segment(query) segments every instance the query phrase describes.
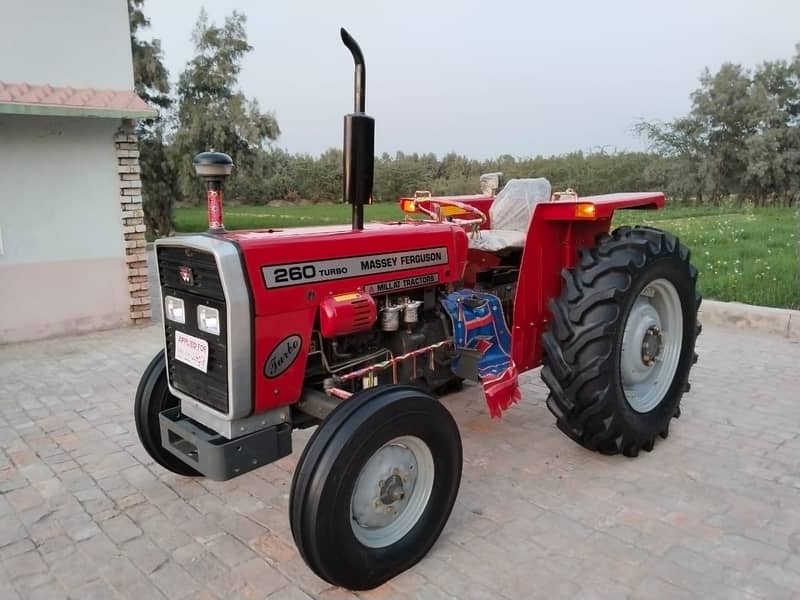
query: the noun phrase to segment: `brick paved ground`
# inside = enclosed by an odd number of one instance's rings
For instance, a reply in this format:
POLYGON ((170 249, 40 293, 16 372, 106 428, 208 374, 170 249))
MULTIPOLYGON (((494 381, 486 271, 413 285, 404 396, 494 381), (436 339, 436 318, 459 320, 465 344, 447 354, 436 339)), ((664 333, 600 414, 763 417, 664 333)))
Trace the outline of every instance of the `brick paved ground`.
MULTIPOLYGON (((464 479, 456 509, 439 543, 416 568, 362 598, 534 598, 538 597, 649 598, 781 598, 800 597, 800 343, 708 327, 700 341, 701 361, 695 371, 693 390, 668 440, 635 460, 603 457, 582 450, 557 431, 543 403, 546 394, 536 374, 525 377, 525 401, 500 421, 490 421, 475 387, 444 400, 459 422, 465 442, 464 479)), ((353 597, 349 592, 331 588, 308 571, 293 546, 287 520, 288 491, 293 464, 308 434, 295 435, 296 455, 227 483, 185 479, 168 474, 150 462, 137 441, 131 411, 133 394, 140 372, 159 346, 159 331, 153 327, 0 348, 0 598, 249 598, 292 599, 353 597)))

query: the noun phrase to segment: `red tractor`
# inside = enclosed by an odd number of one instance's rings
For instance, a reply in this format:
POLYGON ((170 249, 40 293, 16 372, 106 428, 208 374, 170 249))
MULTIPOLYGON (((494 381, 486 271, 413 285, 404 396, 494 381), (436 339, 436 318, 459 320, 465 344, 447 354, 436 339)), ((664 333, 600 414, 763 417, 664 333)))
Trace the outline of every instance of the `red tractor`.
POLYGON ((648 227, 623 227, 608 233, 615 209, 657 209, 665 205, 662 193, 630 193, 578 198, 574 193, 554 195, 544 179, 511 180, 496 194, 444 198, 421 194, 400 200, 405 219, 363 225, 363 205, 370 202, 373 178, 374 121, 364 113, 365 65, 358 44, 342 29, 342 39, 355 61, 355 112, 344 118, 344 196, 353 208, 353 225, 226 232, 222 225, 222 184, 234 165, 226 154, 207 152, 195 157, 196 170, 208 183, 209 233, 160 239, 154 244, 164 312, 164 347, 146 368, 135 396, 135 419, 141 442, 155 462, 177 474, 227 480, 289 455, 293 429, 318 426, 301 455, 291 486, 289 523, 296 543, 309 568, 328 582, 352 589, 371 589, 415 564, 430 550, 446 523, 457 496, 462 470, 462 445, 456 422, 434 396, 469 379, 481 383, 493 417, 519 400, 518 373, 539 367, 550 392, 546 402, 561 430, 583 447, 607 454, 636 455, 667 436, 671 418, 677 417, 695 355, 699 298, 688 249, 669 233, 648 227))

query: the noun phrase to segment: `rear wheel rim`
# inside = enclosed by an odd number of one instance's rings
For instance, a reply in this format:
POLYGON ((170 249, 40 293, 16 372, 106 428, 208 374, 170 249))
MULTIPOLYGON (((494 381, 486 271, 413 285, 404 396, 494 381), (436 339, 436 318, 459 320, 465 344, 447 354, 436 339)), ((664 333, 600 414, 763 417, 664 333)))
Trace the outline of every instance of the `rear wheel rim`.
POLYGON ((350 516, 353 533, 360 543, 371 548, 387 547, 397 542, 410 532, 419 521, 428 504, 433 487, 435 470, 432 452, 426 443, 416 436, 400 436, 390 441, 377 450, 364 465, 356 481, 350 503, 350 516))
POLYGON ((620 358, 620 371, 623 389, 627 402, 633 410, 639 413, 649 413, 662 402, 671 386, 678 368, 683 340, 683 314, 680 297, 674 285, 666 279, 658 278, 646 285, 637 298, 628 314, 624 330, 620 358))

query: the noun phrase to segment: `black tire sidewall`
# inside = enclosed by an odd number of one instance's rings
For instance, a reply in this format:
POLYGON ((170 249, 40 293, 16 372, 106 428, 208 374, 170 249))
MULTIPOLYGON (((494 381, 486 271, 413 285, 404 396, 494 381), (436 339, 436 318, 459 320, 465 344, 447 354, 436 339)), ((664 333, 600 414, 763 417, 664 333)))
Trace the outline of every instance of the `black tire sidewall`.
POLYGON ((613 345, 612 370, 612 382, 617 396, 620 400, 621 415, 645 437, 651 437, 659 433, 663 427, 674 415, 682 393, 682 388, 692 366, 696 318, 695 303, 695 286, 689 271, 689 265, 677 256, 671 255, 657 258, 647 263, 632 279, 630 288, 621 307, 621 314, 613 345), (673 285, 679 297, 683 319, 683 335, 678 364, 670 385, 659 404, 646 413, 638 412, 632 408, 628 401, 622 385, 621 364, 622 341, 630 313, 641 292, 651 283, 658 279, 664 279, 673 285))
POLYGON ((417 392, 403 399, 402 408, 391 402, 374 411, 364 410, 356 412, 334 436, 321 456, 318 467, 309 482, 304 512, 305 556, 315 570, 328 581, 352 589, 369 589, 407 569, 421 559, 435 542, 449 518, 460 484, 462 461, 461 440, 453 418, 443 407, 426 395, 417 392), (416 524, 402 539, 384 548, 368 548, 356 538, 351 525, 351 500, 357 478, 370 457, 389 441, 402 436, 416 436, 428 446, 434 461, 434 480, 428 503, 416 524), (313 541, 306 536, 314 536, 313 541))
POLYGON ((681 399, 689 387, 689 373, 697 358, 694 349, 699 327, 697 316, 700 298, 696 291, 698 273, 690 262, 690 251, 672 234, 654 227, 619 227, 611 233, 598 235, 596 247, 581 250, 575 266, 562 272, 564 283, 561 294, 550 302, 552 320, 542 338, 544 352, 542 378, 550 391, 546 405, 556 417, 558 427, 581 446, 606 454, 621 453, 629 457, 637 456, 640 450, 652 451, 657 437, 668 438, 671 419, 679 416, 681 399), (647 284, 662 277, 675 288, 683 320, 683 335, 676 368, 659 403, 647 413, 636 412, 630 404, 624 392, 620 367, 624 331, 633 306, 647 284))
POLYGON ((170 453, 162 446, 159 413, 169 408, 179 405, 179 399, 170 394, 166 376, 166 365, 165 354, 162 350, 151 361, 143 374, 136 392, 134 407, 135 421, 138 436, 147 453, 161 466, 174 473, 186 476, 200 476, 200 473, 170 453))

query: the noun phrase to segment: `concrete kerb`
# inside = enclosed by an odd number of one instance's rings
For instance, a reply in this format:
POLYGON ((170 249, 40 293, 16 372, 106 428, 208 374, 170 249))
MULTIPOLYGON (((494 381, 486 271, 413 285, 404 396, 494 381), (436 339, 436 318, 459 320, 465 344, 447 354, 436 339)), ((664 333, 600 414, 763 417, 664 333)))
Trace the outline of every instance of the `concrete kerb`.
POLYGON ((776 308, 750 305, 741 303, 704 300, 699 311, 699 317, 702 323, 744 329, 748 329, 781 336, 792 339, 800 339, 800 311, 781 308, 776 308))

